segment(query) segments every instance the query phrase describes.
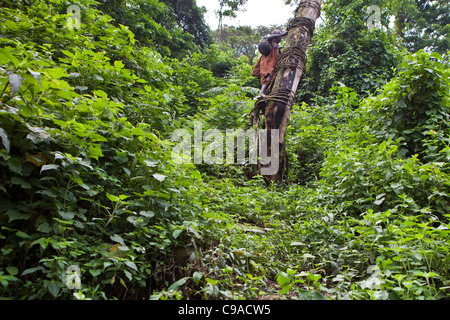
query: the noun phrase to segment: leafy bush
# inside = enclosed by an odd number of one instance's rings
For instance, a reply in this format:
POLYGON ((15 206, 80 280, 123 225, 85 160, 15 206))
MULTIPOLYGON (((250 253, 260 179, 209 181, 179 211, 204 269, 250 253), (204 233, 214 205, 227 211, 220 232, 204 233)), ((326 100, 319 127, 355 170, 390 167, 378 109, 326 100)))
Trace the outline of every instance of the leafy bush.
POLYGON ((176 166, 172 163, 169 150, 173 143, 161 139, 156 129, 166 129, 170 122, 172 96, 182 95, 164 79, 169 79, 171 71, 155 54, 147 49, 134 52, 133 35, 124 27, 116 28, 108 24, 108 18, 85 6, 85 16, 98 23, 83 25, 84 30, 53 32, 65 23, 66 15, 54 14, 49 22, 51 28, 42 29, 39 17, 59 7, 46 7, 44 2, 37 2, 26 11, 3 9, 1 19, 9 21, 1 31, 9 35, 2 39, 0 52, 1 88, 0 130, 2 146, 0 150, 1 207, 1 296, 12 298, 68 298, 74 293, 76 298, 131 298, 148 294, 147 286, 160 286, 167 274, 160 267, 176 246, 184 244, 198 235, 190 221, 196 213, 186 209, 185 200, 187 187, 199 178, 194 168, 176 166), (24 40, 22 30, 28 29, 34 20, 40 33, 26 35, 32 39, 54 35, 52 43, 40 44, 24 40), (75 293, 67 283, 68 278, 82 284, 75 293), (152 68, 152 73, 142 72, 140 78, 136 73, 141 67, 152 68), (76 265, 81 272, 71 275, 66 273, 76 265))
MULTIPOLYGON (((338 82, 342 83, 351 88, 361 97, 365 97, 377 91, 394 76, 393 68, 398 64, 400 55, 389 29, 369 30, 366 25, 368 16, 366 12, 368 3, 360 0, 354 1, 338 1, 323 2, 322 9, 327 18, 323 24, 318 27, 313 39, 313 45, 308 51, 308 60, 305 75, 305 79, 298 93, 299 100, 309 103, 315 98, 334 96, 330 89, 336 86, 338 82)), ((383 25, 387 25, 386 18, 382 15, 383 25)))
MULTIPOLYGON (((195 20, 195 27, 189 26, 186 31, 186 22, 178 21, 188 19, 191 24, 194 22, 184 11, 178 12, 180 5, 171 4, 170 1, 148 0, 144 1, 140 0, 125 1, 109 0, 100 0, 97 6, 99 10, 113 18, 114 25, 118 27, 121 25, 127 26, 135 36, 141 46, 150 47, 165 57, 183 58, 191 53, 200 51, 196 44, 203 46, 211 41, 210 39, 207 28, 202 19, 195 20)), ((198 16, 199 8, 193 3, 189 13, 198 16)))
MULTIPOLYGON (((175 165, 170 157, 174 143, 167 138, 176 128, 192 129, 193 120, 202 121, 203 129, 243 129, 260 87, 245 59, 233 59, 231 52, 223 52, 216 46, 181 60, 164 58, 152 48, 136 46, 135 35, 124 25, 112 26, 112 19, 93 8, 95 1, 82 1, 82 28, 69 31, 66 25, 66 2, 51 0, 20 6, 23 2, 7 2, 0 14, 0 212, 0 296, 6 299, 399 299, 448 299, 449 295, 449 137, 448 118, 449 96, 448 67, 441 56, 421 52, 405 57, 395 77, 376 94, 380 74, 391 75, 391 55, 380 57, 383 67, 370 73, 368 90, 375 95, 362 100, 361 73, 346 70, 363 62, 351 53, 343 53, 346 62, 330 60, 329 75, 320 90, 331 90, 331 96, 316 96, 314 103, 295 105, 286 137, 291 157, 291 184, 265 186, 261 176, 245 179, 246 166, 175 165), (356 81, 354 89, 345 85, 331 73, 347 64, 340 74, 356 81)), ((362 40, 355 27, 361 25, 354 10, 349 10, 343 33, 372 52, 379 42, 385 44, 386 38, 376 32, 362 40)), ((320 45, 338 52, 347 45, 337 38, 320 45)))
POLYGON ((445 143, 433 148, 427 148, 433 138, 441 137, 443 143, 450 130, 449 108, 450 104, 450 88, 448 63, 443 62, 443 57, 436 53, 428 54, 421 51, 407 56, 398 68, 398 74, 383 90, 377 101, 371 101, 371 107, 376 118, 377 136, 381 138, 403 139, 406 148, 402 152, 409 157, 418 154, 421 160, 426 158, 430 160, 434 158, 429 152, 435 155, 443 150, 445 143))
MULTIPOLYGON (((328 186, 333 198, 334 203, 353 214, 359 214, 376 207, 391 208, 404 202, 404 195, 415 200, 409 204, 410 214, 430 210, 432 214, 441 217, 448 213, 448 160, 441 155, 434 159, 428 153, 428 161, 423 163, 419 154, 405 159, 401 157, 406 154, 402 149, 404 139, 416 143, 428 140, 418 135, 413 141, 414 133, 423 132, 425 124, 429 130, 434 129, 444 135, 448 130, 445 118, 447 106, 440 103, 448 99, 448 82, 429 81, 425 83, 435 87, 420 86, 418 82, 422 75, 429 74, 433 70, 410 63, 408 71, 403 63, 403 69, 383 90, 377 97, 369 97, 363 101, 361 107, 349 119, 349 124, 341 128, 345 134, 336 140, 334 149, 327 153, 321 174, 325 178, 322 182, 328 186), (409 110, 402 104, 398 110, 388 107, 394 104, 405 95, 407 90, 409 99, 427 99, 427 103, 422 105, 421 113, 430 117, 415 115, 411 118, 405 114, 401 114, 401 110, 409 110), (400 85, 405 88, 418 87, 414 90, 410 89, 400 90, 392 88, 400 85), (436 98, 436 102, 426 98, 428 95, 436 98), (413 78, 404 75, 417 74, 413 78), (399 95, 392 94, 397 91, 399 95)), ((434 149, 433 154, 445 153, 444 149, 434 149)), ((411 61, 411 56, 407 56, 404 61, 411 61)), ((442 66, 435 61, 433 66, 442 66)), ((410 109, 419 112, 413 105, 410 109)), ((438 73, 434 73, 437 79, 438 73)))

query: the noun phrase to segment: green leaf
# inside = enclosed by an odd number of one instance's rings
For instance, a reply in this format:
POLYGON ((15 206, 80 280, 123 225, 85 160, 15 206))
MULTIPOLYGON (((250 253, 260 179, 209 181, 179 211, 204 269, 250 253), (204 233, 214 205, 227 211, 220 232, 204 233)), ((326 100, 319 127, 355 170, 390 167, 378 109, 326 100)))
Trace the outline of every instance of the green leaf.
POLYGON ((31 71, 28 67, 28 70, 33 77, 38 81, 41 86, 42 86, 41 79, 41 74, 38 72, 31 71))
POLYGON ((31 237, 27 234, 19 230, 19 231, 16 232, 16 235, 21 238, 26 239, 30 238, 31 237))
POLYGON ((287 273, 283 272, 279 272, 276 279, 279 285, 283 287, 290 283, 291 279, 291 278, 287 273))
POLYGON ((135 263, 131 261, 126 261, 125 264, 129 267, 137 271, 139 271, 135 263))
POLYGON ((164 94, 164 97, 167 103, 170 103, 172 100, 172 96, 167 94, 164 94))
POLYGON ((416 259, 420 261, 420 259, 421 261, 423 257, 421 253, 419 252, 414 251, 413 254, 416 259))
POLYGON ((118 70, 119 68, 119 70, 124 68, 124 65, 122 61, 116 61, 115 60, 114 65, 118 70))
POLYGON ((46 248, 48 244, 48 240, 45 238, 39 238, 35 240, 30 244, 31 247, 35 245, 35 244, 39 244, 44 250, 46 248))
POLYGON ((24 105, 19 108, 19 114, 22 116, 27 118, 32 117, 35 115, 32 109, 29 107, 25 105, 24 105))
POLYGON ((123 246, 125 246, 125 243, 123 239, 118 235, 114 235, 110 237, 111 240, 120 244, 123 246))
POLYGON ((89 269, 90 274, 95 277, 96 277, 102 273, 102 271, 100 270, 89 269))
POLYGON ((133 277, 131 273, 129 271, 125 270, 124 271, 124 272, 127 278, 131 281, 132 281, 133 277))
MULTIPOLYGON (((57 194, 49 190, 39 190, 37 191, 36 192, 36 193, 45 195, 50 198, 56 199, 58 196, 57 194)), ((54 178, 53 180, 55 180, 54 178)))
POLYGON ((96 144, 92 145, 91 144, 88 148, 90 156, 90 157, 94 158, 98 160, 99 157, 103 157, 104 156, 101 149, 100 145, 96 144))
POLYGON ((50 164, 48 165, 43 165, 41 168, 40 172, 42 173, 44 171, 50 170, 54 170, 59 169, 59 165, 54 164, 50 164))
POLYGON ((69 51, 63 49, 63 50, 60 51, 65 54, 65 55, 69 57, 73 57, 75 55, 69 51))
POLYGON ((15 68, 17 68, 19 64, 19 63, 18 59, 10 52, 15 49, 9 47, 5 47, 7 48, 0 48, 0 64, 6 64, 10 62, 14 65, 15 68))
POLYGON ((380 144, 379 149, 380 152, 384 152, 386 149, 388 144, 385 140, 384 142, 380 144))
POLYGON ((76 86, 74 87, 76 90, 83 91, 87 91, 89 88, 86 86, 76 86))
POLYGON ((184 285, 189 278, 190 277, 187 277, 183 278, 177 281, 171 285, 168 289, 170 292, 170 290, 174 290, 174 291, 178 290, 179 287, 184 285))
POLYGON ((37 271, 44 270, 44 267, 40 266, 36 267, 27 269, 21 274, 22 276, 25 275, 33 273, 37 271))
POLYGON ((22 173, 22 164, 20 160, 16 158, 12 158, 7 161, 8 168, 12 171, 12 172, 20 174, 22 173))
POLYGON ((198 285, 200 281, 203 276, 203 273, 196 271, 195 273, 194 271, 193 278, 194 282, 197 286, 198 285))
POLYGON ((72 220, 75 216, 76 214, 74 212, 58 211, 58 213, 63 219, 68 220, 72 220))
MULTIPOLYGON (((142 128, 134 128, 130 130, 133 135, 140 136, 144 136, 145 134, 145 133, 142 128)), ((154 161, 154 164, 157 164, 158 162, 154 160, 146 160, 145 163, 150 162, 148 163, 153 164, 154 161)), ((151 166, 153 165, 148 165, 151 166)))
POLYGON ((403 288, 397 287, 395 287, 389 294, 388 300, 401 300, 401 299, 397 292, 395 291, 403 291, 403 288))
POLYGON ((153 174, 153 177, 159 181, 161 182, 165 180, 165 179, 168 177, 160 174, 153 174))
POLYGON ((108 193, 106 195, 108 199, 112 201, 112 202, 116 202, 120 201, 120 198, 116 196, 112 195, 108 193))
POLYGON ((18 274, 18 268, 13 266, 8 266, 7 268, 6 266, 6 270, 10 275, 14 276, 18 274))
POLYGON ((19 177, 15 176, 11 178, 11 183, 13 184, 20 185, 22 188, 27 189, 31 189, 31 187, 30 183, 29 183, 23 179, 19 177))
POLYGON ((301 300, 327 300, 327 298, 321 293, 317 291, 311 292, 303 291, 299 291, 298 294, 298 299, 301 300))
POLYGON ((104 137, 104 136, 94 133, 93 135, 92 133, 91 140, 94 142, 106 142, 109 140, 104 137))
POLYGON ((19 279, 14 276, 8 275, 2 275, 2 273, 0 273, 0 283, 5 287, 7 287, 9 282, 12 281, 20 281, 19 279))
POLYGON ((179 235, 183 232, 183 229, 177 229, 179 230, 175 230, 172 234, 172 236, 176 239, 177 239, 179 235))
POLYGON ((199 171, 195 170, 191 173, 191 176, 192 178, 197 180, 201 180, 201 176, 202 177, 199 171))
POLYGON ((159 300, 163 295, 163 293, 160 293, 156 294, 152 294, 149 300, 159 300))
POLYGON ((307 277, 309 280, 314 281, 321 279, 322 276, 319 274, 315 274, 309 273, 307 277))
POLYGON ((51 294, 55 297, 59 294, 60 288, 57 282, 53 281, 52 281, 48 284, 47 288, 51 294))
POLYGON ((218 282, 217 280, 211 278, 207 278, 206 281, 211 284, 211 285, 216 286, 218 282))
POLYGON ((102 90, 95 90, 93 91, 94 95, 95 95, 99 97, 106 98, 108 97, 107 93, 102 90))
POLYGON ((32 142, 36 144, 41 142, 46 141, 51 138, 51 135, 42 128, 38 127, 34 127, 30 125, 27 123, 26 125, 31 132, 27 135, 27 139, 30 139, 32 142))
POLYGON ((14 209, 12 209, 7 211, 6 210, 6 214, 9 218, 9 222, 11 222, 15 220, 28 220, 26 219, 30 218, 31 214, 22 213, 14 209))
POLYGON ((139 214, 145 217, 150 218, 154 217, 155 215, 155 213, 151 211, 141 211, 139 214))
POLYGON ((48 74, 50 78, 57 79, 68 76, 67 75, 67 70, 63 68, 54 68, 50 69, 46 69, 44 73, 46 73, 48 74))
POLYGON ((138 221, 143 219, 136 216, 129 216, 128 218, 127 216, 127 221, 128 221, 133 224, 133 225, 138 226, 140 225, 142 221, 138 221))
POLYGON ((52 227, 47 223, 49 222, 43 222, 45 223, 41 223, 36 230, 44 233, 50 233, 48 232, 52 231, 52 227))
POLYGON ((148 159, 144 161, 147 166, 149 167, 153 167, 157 166, 158 162, 158 161, 152 159, 148 159))

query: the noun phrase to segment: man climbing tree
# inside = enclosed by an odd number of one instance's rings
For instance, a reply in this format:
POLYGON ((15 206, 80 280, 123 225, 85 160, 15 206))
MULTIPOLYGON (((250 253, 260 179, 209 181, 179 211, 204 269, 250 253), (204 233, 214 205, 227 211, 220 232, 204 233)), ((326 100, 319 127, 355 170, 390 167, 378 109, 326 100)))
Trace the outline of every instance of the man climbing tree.
POLYGON ((282 38, 288 34, 286 33, 282 34, 280 30, 274 30, 267 40, 264 41, 259 44, 258 49, 262 55, 259 59, 256 65, 253 70, 252 75, 260 78, 261 84, 262 86, 259 97, 263 98, 266 96, 264 92, 272 79, 274 75, 275 69, 278 59, 281 54, 281 49, 279 48, 279 44, 282 38))
POLYGON ((285 179, 288 167, 286 150, 284 140, 284 136, 288 123, 292 106, 294 102, 297 89, 306 64, 306 52, 309 45, 315 29, 315 22, 320 15, 322 0, 308 0, 301 1, 295 13, 295 18, 291 20, 288 29, 288 34, 284 51, 279 57, 275 70, 275 77, 266 90, 267 96, 257 101, 254 108, 251 113, 251 118, 254 125, 258 128, 259 122, 259 114, 264 112, 264 127, 268 130, 267 149, 269 157, 279 159, 280 169, 277 174, 265 177, 266 182, 277 181, 281 181, 285 179), (271 143, 270 138, 272 129, 279 129, 279 148, 271 149, 271 143))

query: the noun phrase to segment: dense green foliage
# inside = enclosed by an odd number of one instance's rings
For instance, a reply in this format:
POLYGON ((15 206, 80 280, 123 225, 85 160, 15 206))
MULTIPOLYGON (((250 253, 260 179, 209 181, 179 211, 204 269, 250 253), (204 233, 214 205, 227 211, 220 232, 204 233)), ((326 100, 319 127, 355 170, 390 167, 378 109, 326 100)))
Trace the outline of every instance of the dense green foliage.
POLYGON ((300 97, 309 103, 312 97, 326 97, 334 94, 329 90, 340 82, 353 89, 359 95, 363 97, 374 92, 391 79, 393 75, 392 68, 396 66, 398 53, 392 45, 392 34, 383 30, 369 30, 366 25, 367 16, 364 10, 368 7, 364 1, 352 1, 346 5, 341 4, 325 2, 322 9, 323 13, 329 18, 316 34, 314 40, 314 45, 309 51, 309 63, 307 73, 301 92, 300 97))
POLYGON ((188 225, 195 215, 184 211, 184 201, 175 201, 199 175, 194 169, 180 170, 170 163, 170 143, 162 140, 161 132, 166 132, 184 99, 180 88, 171 84, 174 70, 162 62, 158 54, 144 47, 138 50, 134 45, 134 35, 125 27, 116 28, 108 23, 109 18, 86 6, 81 30, 54 32, 66 22, 66 14, 54 14, 59 8, 57 2, 38 1, 28 12, 4 9, 2 18, 9 29, 3 31, 1 58, 3 74, 1 85, 3 91, 1 116, 3 144, 9 147, 2 150, 2 265, 14 267, 23 277, 21 283, 12 282, 7 288, 17 297, 43 298, 54 296, 66 297, 70 293, 61 281, 68 266, 76 263, 91 270, 83 281, 87 284, 102 274, 103 282, 89 288, 89 297, 105 297, 106 290, 118 297, 132 296, 150 284, 146 280, 151 273, 155 282, 161 277, 156 257, 170 253, 174 232, 188 225), (52 43, 40 43, 44 39, 53 39, 52 43), (43 22, 50 9, 54 13, 43 22), (143 263, 152 255, 151 264, 143 263), (18 244, 23 250, 14 250, 18 244))
POLYGON ((387 11, 395 16, 395 27, 396 33, 402 40, 407 49, 411 52, 415 52, 421 49, 428 49, 442 54, 447 52, 450 48, 450 5, 448 1, 442 0, 431 1, 427 0, 390 0, 386 2, 387 11))
POLYGON ((178 165, 173 162, 171 133, 181 128, 193 133, 193 121, 201 121, 204 129, 244 129, 258 92, 259 81, 251 76, 252 62, 251 48, 270 28, 224 28, 214 45, 201 20, 192 21, 189 16, 203 14, 192 0, 183 7, 176 1, 124 1, 83 0, 76 3, 81 9, 81 28, 68 29, 67 2, 60 0, 6 1, 0 12, 0 293, 1 299, 286 299, 448 299, 450 295, 449 195, 450 191, 450 68, 445 50, 406 52, 390 30, 367 30, 362 1, 327 1, 323 7, 327 18, 323 27, 316 31, 314 47, 310 49, 306 75, 291 116, 286 138, 290 161, 289 183, 266 186, 250 165, 178 165))
POLYGON ((128 26, 135 36, 136 40, 143 46, 154 47, 161 55, 181 58, 193 51, 198 51, 197 44, 203 48, 212 42, 208 32, 208 28, 203 20, 202 11, 197 7, 193 1, 187 1, 127 0, 100 0, 98 7, 101 11, 111 16, 114 20, 116 26, 123 25, 128 26))

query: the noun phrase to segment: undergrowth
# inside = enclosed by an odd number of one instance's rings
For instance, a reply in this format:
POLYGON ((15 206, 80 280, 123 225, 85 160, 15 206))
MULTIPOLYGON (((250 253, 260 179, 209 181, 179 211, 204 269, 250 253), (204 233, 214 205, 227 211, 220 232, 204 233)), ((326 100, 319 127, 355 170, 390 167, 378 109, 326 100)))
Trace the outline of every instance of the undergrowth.
POLYGON ((191 127, 194 120, 202 121, 205 129, 237 129, 245 127, 257 89, 251 87, 250 67, 243 61, 214 61, 214 46, 207 55, 197 54, 187 60, 166 59, 148 47, 137 46, 128 26, 113 26, 110 17, 95 9, 95 1, 79 1, 84 13, 81 30, 66 29, 66 3, 58 0, 39 1, 23 9, 4 7, 1 12, 0 59, 0 295, 2 299, 448 299, 450 295, 449 196, 450 182, 449 69, 445 57, 420 51, 404 57, 392 80, 371 96, 359 98, 353 89, 341 84, 331 89, 334 97, 294 106, 286 138, 291 166, 287 183, 266 186, 260 176, 249 174, 252 166, 175 164, 170 154, 175 143, 169 138, 174 129, 191 127), (201 61, 227 63, 227 79, 213 77, 213 71, 200 67, 201 61))

